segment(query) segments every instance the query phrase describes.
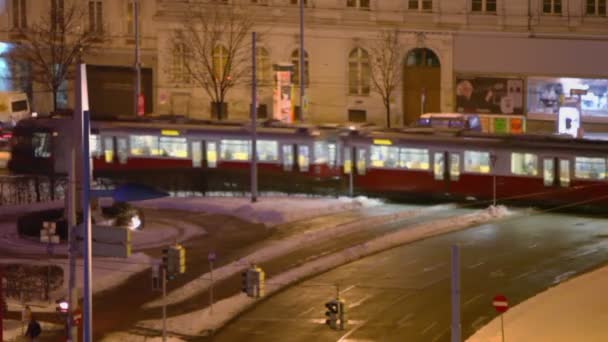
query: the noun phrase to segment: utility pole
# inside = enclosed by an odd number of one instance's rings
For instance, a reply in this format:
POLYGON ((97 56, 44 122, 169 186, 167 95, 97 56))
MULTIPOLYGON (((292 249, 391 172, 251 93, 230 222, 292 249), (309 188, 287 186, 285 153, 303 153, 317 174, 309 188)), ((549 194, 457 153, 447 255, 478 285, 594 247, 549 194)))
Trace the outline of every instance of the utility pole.
POLYGON ((167 338, 166 319, 167 314, 166 313, 166 297, 167 269, 167 265, 162 264, 164 265, 161 265, 161 270, 162 292, 162 302, 163 300, 162 308, 162 342, 166 342, 167 338))
POLYGON ((136 75, 135 82, 134 107, 135 111, 134 112, 137 117, 139 114, 139 105, 141 93, 141 64, 140 43, 139 20, 139 0, 133 0, 133 7, 135 44, 135 69, 136 75))
POLYGON ((300 61, 299 65, 300 95, 300 105, 299 116, 298 121, 304 121, 304 109, 306 100, 305 99, 305 71, 304 69, 306 65, 305 59, 304 42, 304 0, 300 0, 300 61))
POLYGON ((461 340, 460 306, 460 263, 459 248, 457 245, 453 245, 451 251, 451 256, 452 270, 451 281, 452 303, 451 307, 452 311, 451 342, 460 342, 461 340))
POLYGON ((251 171, 250 169, 251 177, 251 202, 253 203, 257 202, 258 189, 257 178, 257 102, 256 57, 256 32, 252 32, 252 83, 251 116, 252 151, 251 162, 251 171))

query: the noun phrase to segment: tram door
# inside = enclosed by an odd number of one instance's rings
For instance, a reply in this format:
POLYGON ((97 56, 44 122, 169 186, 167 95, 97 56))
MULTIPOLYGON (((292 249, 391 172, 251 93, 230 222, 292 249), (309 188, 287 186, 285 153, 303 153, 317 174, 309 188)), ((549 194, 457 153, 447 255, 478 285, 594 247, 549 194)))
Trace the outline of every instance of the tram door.
POLYGON ((544 185, 547 187, 568 187, 570 184, 570 159, 550 158, 544 158, 543 161, 543 175, 544 185))
POLYGON ((282 153, 283 171, 308 172, 310 167, 310 146, 303 144, 291 144, 287 145, 282 145, 282 153))
POLYGON ((443 182, 443 190, 446 194, 450 192, 450 184, 459 180, 460 172, 460 165, 461 161, 460 154, 456 152, 449 152, 445 151, 443 152, 435 152, 433 157, 434 163, 434 179, 437 181, 443 182))
POLYGON ((213 141, 204 141, 196 140, 191 142, 191 146, 192 166, 195 168, 217 168, 217 155, 218 157, 217 148, 217 142, 213 141))

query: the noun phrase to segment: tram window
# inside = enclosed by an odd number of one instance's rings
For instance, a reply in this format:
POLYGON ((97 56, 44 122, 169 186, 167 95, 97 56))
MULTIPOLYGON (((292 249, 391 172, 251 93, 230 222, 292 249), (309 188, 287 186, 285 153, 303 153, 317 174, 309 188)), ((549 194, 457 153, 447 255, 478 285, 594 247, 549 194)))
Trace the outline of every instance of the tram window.
POLYGON ((197 167, 198 168, 202 166, 202 145, 201 141, 193 141, 191 142, 191 146, 192 152, 191 150, 192 159, 192 163, 193 167, 197 167))
POLYGON ((383 168, 392 168, 399 167, 399 147, 381 146, 372 145, 370 153, 370 162, 372 167, 383 168))
POLYGON ((160 152, 161 156, 177 158, 188 158, 187 145, 186 138, 180 137, 169 137, 161 136, 159 144, 160 152))
POLYGON ((293 158, 294 160, 293 153, 293 149, 291 145, 284 145, 282 146, 283 166, 283 170, 286 171, 292 171, 293 169, 293 158))
POLYGON ((221 140, 220 147, 220 159, 228 161, 245 161, 249 160, 249 155, 250 145, 248 140, 221 140))
POLYGON ((328 161, 328 166, 332 168, 336 166, 337 162, 337 148, 335 143, 329 143, 328 145, 327 143, 328 161))
POLYGON ((563 187, 568 187, 570 183, 570 173, 569 160, 560 160, 560 165, 559 163, 560 169, 560 185, 563 187))
POLYGON ((511 153, 511 173, 518 175, 523 175, 536 176, 538 173, 538 158, 535 154, 525 153, 511 153))
POLYGON ((130 135, 130 144, 131 148, 130 151, 131 155, 138 156, 157 156, 161 154, 159 149, 158 142, 158 137, 150 135, 130 135))
POLYGON ((467 172, 486 173, 490 173, 490 156, 489 152, 471 151, 465 151, 464 156, 465 160, 464 169, 467 172))
POLYGON ((104 140, 104 151, 105 163, 109 163, 113 162, 114 154, 114 147, 113 138, 111 137, 106 137, 104 140))
POLYGON ((124 164, 127 162, 128 154, 128 149, 127 138, 125 137, 120 137, 118 138, 117 139, 117 152, 118 160, 120 164, 124 164))
POLYGON ((429 170, 429 153, 427 149, 405 148, 400 148, 399 152, 400 154, 399 166, 403 168, 422 170, 429 170))
POLYGON ((305 172, 309 170, 310 157, 309 154, 309 147, 304 145, 299 145, 298 148, 298 162, 299 170, 303 172, 305 172))
POLYGON ((206 151, 207 167, 212 168, 216 168, 217 166, 217 143, 215 142, 206 142, 206 151))
POLYGON ((581 179, 606 179, 606 160, 603 158, 577 157, 575 159, 575 177, 581 179))
POLYGON ((51 133, 35 132, 32 137, 32 145, 34 157, 41 158, 47 158, 51 157, 51 150, 50 143, 51 133))
POLYGON ((444 172, 445 166, 444 155, 442 152, 438 152, 434 154, 434 176, 435 180, 443 180, 444 178, 444 172))
POLYGON ((269 140, 256 140, 257 159, 260 161, 278 161, 278 142, 269 140))
POLYGON ((96 158, 101 156, 102 152, 101 147, 101 143, 100 136, 97 134, 92 134, 91 136, 90 134, 89 147, 90 155, 92 158, 96 158))
POLYGON ((314 164, 323 164, 328 163, 328 150, 327 143, 322 141, 318 141, 314 142, 314 164))
POLYGON ((547 186, 552 186, 554 183, 554 160, 552 159, 544 159, 543 162, 543 171, 544 185, 547 186))
POLYGON ((450 156, 450 180, 455 181, 459 180, 460 170, 460 155, 456 153, 452 153, 450 156))
POLYGON ((356 165, 358 174, 363 175, 366 173, 366 150, 363 148, 358 148, 357 151, 357 161, 356 165))
POLYGON ((352 163, 351 150, 349 147, 345 147, 347 148, 344 148, 344 153, 343 172, 346 174, 350 174, 352 170, 352 163))

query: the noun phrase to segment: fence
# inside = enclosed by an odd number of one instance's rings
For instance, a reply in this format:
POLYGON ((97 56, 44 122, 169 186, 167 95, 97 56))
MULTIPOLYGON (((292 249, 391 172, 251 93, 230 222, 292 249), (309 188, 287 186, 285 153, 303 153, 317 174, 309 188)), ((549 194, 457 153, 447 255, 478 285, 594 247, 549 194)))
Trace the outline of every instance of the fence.
POLYGON ((64 177, 35 175, 11 175, 0 177, 0 205, 13 205, 26 204, 56 200, 64 198, 67 188, 67 179, 64 177))

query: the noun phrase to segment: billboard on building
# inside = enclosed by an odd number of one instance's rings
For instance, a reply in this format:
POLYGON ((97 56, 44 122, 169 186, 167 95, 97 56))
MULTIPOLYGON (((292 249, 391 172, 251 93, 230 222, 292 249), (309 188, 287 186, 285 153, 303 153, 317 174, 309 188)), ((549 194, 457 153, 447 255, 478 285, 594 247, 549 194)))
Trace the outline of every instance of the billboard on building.
POLYGON ((520 78, 496 77, 458 76, 456 80, 456 111, 462 113, 495 114, 518 114, 520 115, 524 113, 524 80, 520 78))
POLYGON ((286 123, 291 123, 294 121, 293 92, 293 85, 291 76, 294 68, 292 64, 282 64, 278 65, 274 65, 275 77, 275 86, 273 96, 274 103, 273 112, 273 118, 286 123))

